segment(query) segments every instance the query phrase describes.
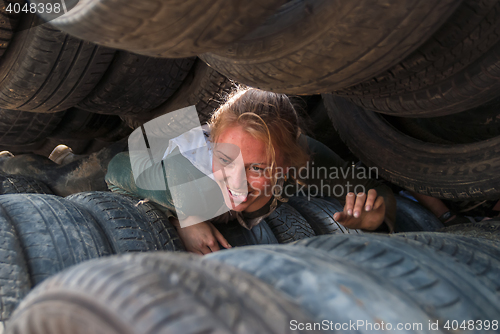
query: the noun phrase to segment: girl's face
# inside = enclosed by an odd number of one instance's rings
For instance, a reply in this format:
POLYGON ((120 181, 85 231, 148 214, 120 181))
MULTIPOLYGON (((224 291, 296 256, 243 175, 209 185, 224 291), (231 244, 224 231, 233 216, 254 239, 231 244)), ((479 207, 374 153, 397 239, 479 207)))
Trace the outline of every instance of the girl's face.
MULTIPOLYGON (((222 191, 226 205, 232 210, 250 212, 255 211, 263 207, 269 200, 272 196, 272 183, 270 171, 270 166, 267 161, 266 152, 266 146, 264 142, 255 138, 243 130, 242 126, 236 126, 227 128, 220 136, 214 146, 213 155, 213 163, 212 168, 214 173, 214 177, 222 191)), ((282 165, 279 162, 279 155, 276 151, 278 167, 282 165)))

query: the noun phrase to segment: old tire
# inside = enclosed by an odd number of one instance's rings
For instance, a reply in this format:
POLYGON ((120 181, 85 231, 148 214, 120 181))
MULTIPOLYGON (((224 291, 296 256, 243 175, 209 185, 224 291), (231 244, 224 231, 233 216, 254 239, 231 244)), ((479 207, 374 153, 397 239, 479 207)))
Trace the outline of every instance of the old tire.
POLYGON ((439 232, 443 232, 448 233, 470 237, 487 239, 497 243, 500 248, 500 218, 495 218, 493 219, 484 221, 476 223, 453 225, 439 230, 439 232))
MULTIPOLYGON (((85 40, 92 40, 99 44, 153 57, 179 58, 192 56, 222 47, 238 39, 256 27, 279 6, 286 0, 263 0, 248 2, 234 1, 236 0, 171 1, 145 0, 139 4, 133 1, 113 0, 100 0, 89 2, 80 2, 75 9, 50 22, 70 34, 85 40)), ((34 3, 49 3, 49 0, 38 0, 34 3)))
POLYGON ((27 334, 53 334, 74 333, 82 329, 82 324, 92 333, 135 334, 151 332, 192 334, 197 333, 253 333, 272 334, 313 333, 313 331, 292 331, 288 323, 294 319, 301 322, 312 321, 305 313, 266 284, 250 275, 223 264, 199 262, 198 257, 186 254, 157 253, 153 254, 133 254, 87 262, 58 275, 32 292, 19 307, 9 325, 10 333, 21 332, 27 334))
POLYGON ((284 244, 314 236, 316 235, 314 231, 305 218, 295 209, 291 205, 284 203, 271 213, 271 215, 266 218, 266 222, 273 232, 276 238, 280 244, 284 244))
POLYGON ((89 213, 65 199, 51 195, 29 194, 0 195, 0 211, 4 219, 8 219, 16 230, 28 268, 32 285, 36 285, 50 276, 78 263, 91 259, 112 254, 110 247, 101 229, 89 213))
POLYGON ((354 102, 367 109, 400 116, 415 117, 448 115, 476 107, 498 96, 500 72, 496 69, 500 63, 500 4, 494 0, 485 1, 465 0, 445 24, 421 47, 399 64, 368 81, 336 93, 349 98, 354 102))
POLYGON ((347 1, 307 0, 290 1, 284 5, 260 27, 241 39, 222 50, 199 56, 211 66, 230 78, 247 85, 267 90, 290 94, 314 94, 348 87, 372 77, 401 60, 425 41, 446 19, 458 5, 460 1, 410 1, 405 3, 397 1, 386 2, 369 0, 347 1))
MULTIPOLYGON (((203 261, 210 263, 217 261, 237 268, 253 275, 257 278, 269 284, 295 302, 314 317, 315 322, 330 321, 334 324, 347 324, 361 320, 372 323, 379 321, 396 325, 396 321, 407 322, 418 322, 427 323, 427 317, 412 300, 395 289, 387 280, 381 279, 364 269, 354 266, 342 259, 332 259, 322 252, 315 249, 288 245, 274 245, 270 246, 249 247, 214 253, 204 256, 203 261)), ((370 330, 362 328, 351 331, 357 333, 369 333, 370 330)), ((400 331, 406 333, 413 333, 411 331, 400 331)), ((328 332, 335 332, 332 327, 328 332)), ((348 328, 344 327, 344 331, 348 332, 348 328)))
POLYGON ((134 54, 122 51, 118 51, 102 79, 90 94, 78 104, 78 107, 90 112, 103 114, 125 116, 146 113, 156 108, 165 102, 179 88, 194 62, 194 58, 174 59, 153 58, 134 54))
POLYGON ((342 206, 335 200, 336 204, 324 199, 318 198, 309 198, 301 196, 295 196, 290 198, 288 203, 304 217, 317 235, 330 234, 341 234, 348 233, 346 234, 355 233, 353 234, 363 233, 362 231, 355 229, 349 229, 334 220, 333 216, 335 213, 343 210, 342 206))
POLYGON ((20 0, 12 1, 1 0, 0 3, 0 57, 4 54, 8 47, 15 33, 15 30, 19 22, 22 13, 8 12, 6 7, 11 3, 18 3, 22 4, 24 1, 20 0))
POLYGON ((6 194, 29 193, 48 194, 52 194, 52 192, 47 185, 35 179, 26 176, 18 175, 11 175, 5 174, 0 172, 0 194, 6 194))
POLYGON ((10 110, 2 109, 0 112, 0 144, 7 146, 26 145, 42 141, 52 133, 60 122, 65 114, 64 112, 60 112, 48 114, 34 113, 15 110, 10 110))
POLYGON ((166 250, 176 251, 184 249, 176 232, 167 219, 158 219, 163 217, 156 211, 153 216, 146 214, 147 210, 143 208, 139 209, 135 206, 139 200, 128 196, 107 192, 86 192, 71 195, 66 198, 72 202, 77 204, 89 211, 103 229, 110 243, 114 253, 139 252, 166 250))
POLYGON ((418 203, 406 198, 399 196, 395 196, 397 206, 394 232, 406 232, 429 231, 435 231, 444 227, 444 226, 434 214, 418 203))
POLYGON ((0 299, 0 322, 4 322, 8 320, 20 301, 27 295, 31 288, 31 281, 26 260, 16 231, 13 225, 8 218, 2 215, 0 218, 0 278, 1 282, 0 299))
POLYGON ((487 320, 500 309, 500 297, 479 281, 466 265, 456 262, 448 254, 439 254, 431 248, 424 248, 420 243, 412 244, 412 240, 399 240, 387 236, 367 234, 354 236, 348 235, 320 236, 297 242, 297 246, 312 247, 318 251, 325 252, 334 259, 342 259, 350 262, 352 266, 359 267, 369 270, 375 275, 392 283, 394 287, 411 297, 432 319, 438 319, 441 326, 445 324, 447 320, 487 320))
POLYGON ((19 26, 20 31, 16 33, 7 51, 3 56, 0 66, 0 107, 7 109, 49 113, 66 110, 76 105, 88 95, 101 78, 111 62, 115 51, 74 38, 56 29, 49 24, 42 24, 42 19, 32 14, 26 14, 19 26))
POLYGON ((235 220, 225 224, 216 224, 214 225, 232 247, 267 244, 278 244, 278 241, 270 227, 267 225, 266 221, 262 221, 250 230, 246 229, 235 220))
POLYGON ((387 180, 409 190, 434 197, 448 199, 498 199, 500 191, 500 137, 496 137, 491 140, 468 144, 444 145, 423 142, 405 135, 392 126, 377 113, 365 110, 340 97, 324 95, 330 117, 334 125, 351 150, 368 166, 378 167, 381 176, 387 180))

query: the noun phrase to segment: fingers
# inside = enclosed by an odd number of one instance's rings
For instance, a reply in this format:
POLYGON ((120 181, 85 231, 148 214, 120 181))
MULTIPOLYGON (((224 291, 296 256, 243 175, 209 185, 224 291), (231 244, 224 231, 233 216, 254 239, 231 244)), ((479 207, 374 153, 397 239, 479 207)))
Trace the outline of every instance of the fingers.
POLYGON ((227 249, 232 248, 232 247, 218 230, 215 227, 213 228, 214 234, 217 240, 223 247, 227 249))
POLYGON ((375 201, 377 198, 377 191, 374 189, 370 189, 368 192, 368 194, 365 205, 365 209, 366 211, 370 211, 374 206, 375 201))
POLYGON ((359 218, 363 209, 366 199, 367 196, 366 193, 358 193, 356 197, 356 198, 353 211, 353 215, 355 218, 359 218))
POLYGON ((355 201, 355 197, 354 193, 351 192, 347 194, 346 199, 346 203, 344 207, 344 213, 350 216, 353 214, 353 209, 355 201))
POLYGON ((334 214, 333 217, 334 220, 340 223, 343 222, 348 219, 349 216, 344 212, 338 212, 334 214))

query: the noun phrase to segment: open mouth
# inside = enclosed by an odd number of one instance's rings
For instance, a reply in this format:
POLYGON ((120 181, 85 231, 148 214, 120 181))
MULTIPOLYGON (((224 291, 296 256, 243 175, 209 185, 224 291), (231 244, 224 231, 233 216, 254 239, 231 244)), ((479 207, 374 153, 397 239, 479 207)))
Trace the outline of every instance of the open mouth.
POLYGON ((248 193, 238 192, 235 191, 230 189, 231 188, 227 188, 230 198, 231 198, 236 202, 235 205, 246 202, 248 198, 248 193))

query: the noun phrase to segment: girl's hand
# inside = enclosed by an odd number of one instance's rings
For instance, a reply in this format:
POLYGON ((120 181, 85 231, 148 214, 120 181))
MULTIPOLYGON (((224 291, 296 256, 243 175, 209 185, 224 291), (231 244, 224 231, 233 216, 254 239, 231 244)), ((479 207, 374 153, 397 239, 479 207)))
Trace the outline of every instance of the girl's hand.
POLYGON ((343 225, 348 228, 355 229, 374 230, 380 226, 384 220, 385 214, 385 202, 383 197, 377 195, 377 191, 373 189, 369 189, 368 194, 364 193, 358 193, 357 196, 352 192, 347 194, 346 201, 343 212, 338 212, 334 214, 334 219, 343 225))
POLYGON ((226 248, 231 248, 231 246, 217 229, 209 222, 202 222, 197 224, 185 227, 176 226, 180 237, 187 251, 203 255, 220 250, 218 243, 219 243, 226 248))

